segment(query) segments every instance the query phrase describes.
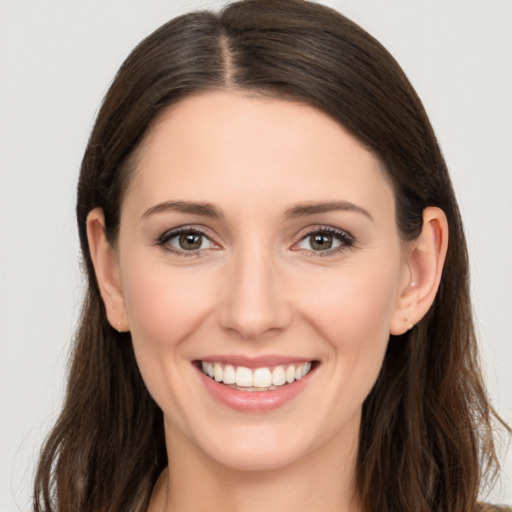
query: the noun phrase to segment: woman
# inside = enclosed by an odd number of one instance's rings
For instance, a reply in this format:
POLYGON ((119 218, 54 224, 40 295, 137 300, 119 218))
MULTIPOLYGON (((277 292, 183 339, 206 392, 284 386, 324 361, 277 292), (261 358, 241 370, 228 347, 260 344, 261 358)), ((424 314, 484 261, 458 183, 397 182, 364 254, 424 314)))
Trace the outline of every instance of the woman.
POLYGON ((497 464, 490 425, 494 412, 487 402, 478 368, 468 288, 468 265, 461 221, 443 158, 420 101, 395 61, 378 42, 354 24, 328 8, 296 0, 250 0, 230 5, 219 14, 195 13, 171 21, 142 42, 123 64, 105 99, 84 156, 78 190, 77 216, 89 284, 63 411, 43 451, 36 484, 35 510, 240 510, 475 511, 478 489, 497 464))

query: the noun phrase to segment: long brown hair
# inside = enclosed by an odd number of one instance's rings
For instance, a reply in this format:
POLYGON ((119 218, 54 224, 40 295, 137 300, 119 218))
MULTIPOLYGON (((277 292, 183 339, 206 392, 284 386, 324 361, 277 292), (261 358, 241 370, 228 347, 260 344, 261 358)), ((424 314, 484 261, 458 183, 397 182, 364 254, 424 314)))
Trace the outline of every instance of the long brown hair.
POLYGON ((107 235, 112 242, 116 241, 123 195, 137 162, 137 150, 158 116, 172 104, 195 92, 214 89, 249 90, 260 94, 303 102, 323 111, 343 125, 381 160, 394 186, 397 209, 397 224, 403 239, 414 239, 422 228, 422 211, 428 206, 440 206, 449 220, 450 242, 441 285, 432 308, 413 330, 401 336, 391 336, 382 371, 364 406, 358 458, 358 487, 368 512, 468 512, 474 507, 481 483, 497 466, 491 423, 494 413, 485 394, 478 363, 469 292, 468 260, 461 220, 446 166, 429 121, 420 100, 395 60, 375 39, 351 21, 327 7, 301 0, 247 0, 230 4, 218 14, 202 10, 171 20, 140 43, 122 65, 101 107, 83 159, 78 187, 77 219, 88 282, 82 317, 75 341, 65 403, 59 419, 42 452, 35 486, 34 511, 145 511, 156 478, 167 464, 162 414, 146 390, 136 364, 129 334, 119 333, 108 324, 92 266, 86 236, 86 216, 93 208, 101 207, 105 213, 107 235))

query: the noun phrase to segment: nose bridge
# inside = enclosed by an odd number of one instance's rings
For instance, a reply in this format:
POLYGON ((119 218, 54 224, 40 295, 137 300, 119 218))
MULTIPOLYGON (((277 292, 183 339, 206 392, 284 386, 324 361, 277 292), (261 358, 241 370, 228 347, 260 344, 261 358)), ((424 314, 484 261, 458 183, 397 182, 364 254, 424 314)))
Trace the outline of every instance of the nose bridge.
POLYGON ((225 274, 225 289, 220 310, 220 322, 223 328, 236 332, 240 336, 245 339, 256 339, 269 332, 284 329, 291 320, 291 310, 286 298, 286 294, 283 288, 276 258, 272 251, 256 240, 242 245, 233 252, 229 267, 225 274))

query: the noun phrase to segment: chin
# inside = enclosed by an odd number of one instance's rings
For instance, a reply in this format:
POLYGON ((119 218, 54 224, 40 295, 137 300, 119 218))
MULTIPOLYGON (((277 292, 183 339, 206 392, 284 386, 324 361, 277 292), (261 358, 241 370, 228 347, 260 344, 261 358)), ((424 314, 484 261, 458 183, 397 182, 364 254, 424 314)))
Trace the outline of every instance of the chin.
POLYGON ((206 455, 220 465, 234 470, 245 471, 274 471, 291 465, 307 456, 314 448, 299 429, 288 430, 284 433, 279 429, 274 429, 269 426, 254 425, 239 428, 226 433, 225 437, 215 439, 215 443, 209 443, 200 447, 206 455))
POLYGON ((215 459, 218 464, 232 470, 242 471, 269 472, 279 470, 291 465, 301 459, 300 454, 293 452, 283 452, 283 450, 257 450, 251 449, 247 451, 243 449, 235 449, 233 450, 228 450, 221 454, 212 453, 210 456, 215 459))

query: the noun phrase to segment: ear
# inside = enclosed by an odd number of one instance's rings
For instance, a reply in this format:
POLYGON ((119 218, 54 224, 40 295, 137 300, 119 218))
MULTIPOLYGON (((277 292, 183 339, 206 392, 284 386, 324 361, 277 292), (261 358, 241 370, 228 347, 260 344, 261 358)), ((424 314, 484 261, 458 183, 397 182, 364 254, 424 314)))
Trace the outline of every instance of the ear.
POLYGON ((113 328, 120 332, 124 332, 129 330, 124 299, 122 291, 118 258, 117 253, 108 240, 106 235, 104 215, 101 208, 97 208, 90 211, 87 218, 87 233, 89 249, 101 295, 105 305, 107 317, 110 324, 113 328))
POLYGON ((405 333, 427 313, 435 298, 441 278, 448 245, 448 224, 446 216, 442 210, 436 207, 427 207, 423 213, 423 224, 421 233, 416 239, 408 243, 405 266, 404 279, 400 286, 399 294, 393 314, 390 329, 391 334, 398 335, 405 333))

